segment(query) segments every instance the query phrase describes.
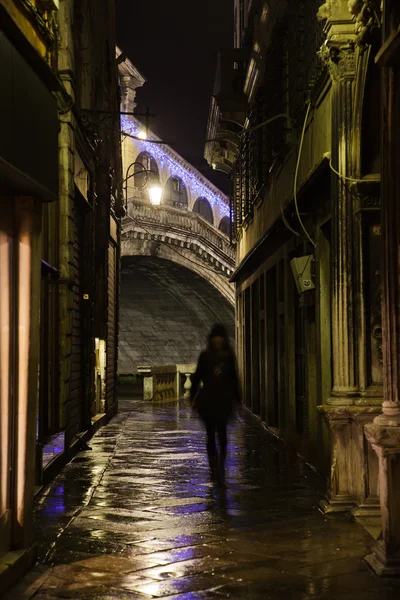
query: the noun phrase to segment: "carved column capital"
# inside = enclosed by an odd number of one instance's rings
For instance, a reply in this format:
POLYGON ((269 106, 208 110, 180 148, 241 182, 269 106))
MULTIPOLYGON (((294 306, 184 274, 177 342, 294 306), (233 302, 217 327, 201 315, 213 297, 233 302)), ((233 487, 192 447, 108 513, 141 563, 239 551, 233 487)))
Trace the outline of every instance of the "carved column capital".
POLYGON ((333 81, 338 82, 345 80, 354 80, 356 68, 355 45, 352 40, 340 44, 327 41, 318 52, 321 59, 328 68, 333 81))

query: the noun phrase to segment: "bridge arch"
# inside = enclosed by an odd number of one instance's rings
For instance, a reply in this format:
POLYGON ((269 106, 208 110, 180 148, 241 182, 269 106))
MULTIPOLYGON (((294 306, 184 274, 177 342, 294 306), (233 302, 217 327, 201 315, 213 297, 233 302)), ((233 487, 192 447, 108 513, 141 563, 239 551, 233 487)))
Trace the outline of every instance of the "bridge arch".
POLYGON ((163 197, 163 204, 177 208, 186 209, 188 208, 189 198, 188 191, 182 179, 176 176, 171 176, 167 181, 164 188, 163 197))
POLYGON ((193 208, 193 212, 197 213, 206 220, 213 225, 214 223, 214 217, 212 208, 210 202, 204 197, 200 197, 196 199, 193 208))
POLYGON ((232 338, 234 337, 234 307, 206 280, 184 266, 170 260, 152 256, 122 257, 121 266, 120 327, 119 346, 119 374, 135 374, 139 365, 149 365, 184 364, 196 362, 200 352, 204 348, 207 333, 215 322, 224 322, 232 338))
POLYGON ((225 216, 220 220, 220 222, 218 228, 221 232, 228 236, 230 235, 230 221, 229 217, 225 216))
POLYGON ((164 259, 181 266, 196 273, 214 287, 225 299, 233 307, 235 303, 234 285, 228 281, 233 271, 220 262, 213 256, 211 256, 204 245, 188 238, 178 238, 166 235, 154 236, 149 229, 140 231, 133 222, 130 233, 124 226, 121 243, 121 257, 126 260, 141 256, 164 259))

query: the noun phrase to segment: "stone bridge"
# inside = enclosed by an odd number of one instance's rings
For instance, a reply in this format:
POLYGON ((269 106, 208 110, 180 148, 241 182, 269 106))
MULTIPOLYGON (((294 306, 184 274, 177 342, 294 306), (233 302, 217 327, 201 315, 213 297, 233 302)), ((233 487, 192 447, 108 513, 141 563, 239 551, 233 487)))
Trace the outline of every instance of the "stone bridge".
POLYGON ((143 200, 131 198, 128 203, 128 216, 122 222, 122 256, 151 256, 166 259, 192 270, 213 285, 230 303, 234 305, 234 289, 229 280, 234 268, 234 251, 230 245, 229 238, 197 213, 169 206, 153 206, 143 200))
POLYGON ((234 285, 228 282, 234 269, 235 256, 229 240, 230 214, 228 198, 203 175, 132 115, 135 108, 135 89, 143 84, 145 80, 129 60, 119 60, 121 95, 121 112, 122 158, 125 183, 124 187, 127 215, 122 222, 119 364, 119 375, 135 374, 144 367, 158 370, 166 365, 186 365, 196 363, 210 329, 215 322, 224 323, 233 342, 235 334, 234 307, 234 285), (150 203, 149 189, 155 183, 162 191, 160 204, 156 205, 150 203))
POLYGON ((230 303, 234 306, 234 286, 228 281, 234 269, 235 257, 229 238, 229 202, 226 196, 188 162, 151 132, 147 130, 145 139, 139 139, 144 133, 142 124, 132 116, 121 121, 123 139, 122 146, 123 169, 126 176, 125 196, 128 216, 122 221, 122 256, 150 256, 163 258, 190 269, 205 279, 219 291, 230 303), (162 188, 161 205, 152 205, 148 194, 149 178, 162 188))

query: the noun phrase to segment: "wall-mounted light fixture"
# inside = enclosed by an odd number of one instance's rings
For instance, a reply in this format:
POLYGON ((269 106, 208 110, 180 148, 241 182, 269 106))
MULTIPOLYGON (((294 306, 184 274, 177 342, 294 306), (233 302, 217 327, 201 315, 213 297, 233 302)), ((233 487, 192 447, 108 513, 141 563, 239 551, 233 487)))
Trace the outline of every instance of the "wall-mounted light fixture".
POLYGON ((158 181, 156 172, 150 169, 146 169, 138 160, 129 165, 126 171, 126 176, 123 182, 125 190, 125 209, 127 214, 128 196, 128 183, 129 179, 140 174, 143 176, 143 188, 147 188, 149 193, 150 203, 153 205, 160 205, 162 196, 162 189, 158 181), (134 172, 130 173, 131 169, 136 167, 139 170, 134 170, 134 172))

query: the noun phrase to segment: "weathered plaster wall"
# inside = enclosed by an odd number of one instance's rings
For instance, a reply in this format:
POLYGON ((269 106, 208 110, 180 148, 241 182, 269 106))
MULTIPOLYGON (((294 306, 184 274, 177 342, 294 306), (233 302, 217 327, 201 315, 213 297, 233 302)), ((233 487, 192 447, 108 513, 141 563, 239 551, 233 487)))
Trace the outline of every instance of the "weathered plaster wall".
POLYGON ((125 257, 122 264, 120 314, 119 369, 119 373, 134 373, 138 365, 161 365, 196 362, 199 354, 204 345, 209 330, 215 322, 224 322, 233 340, 234 334, 234 309, 212 285, 190 270, 166 260, 157 257, 125 257))

